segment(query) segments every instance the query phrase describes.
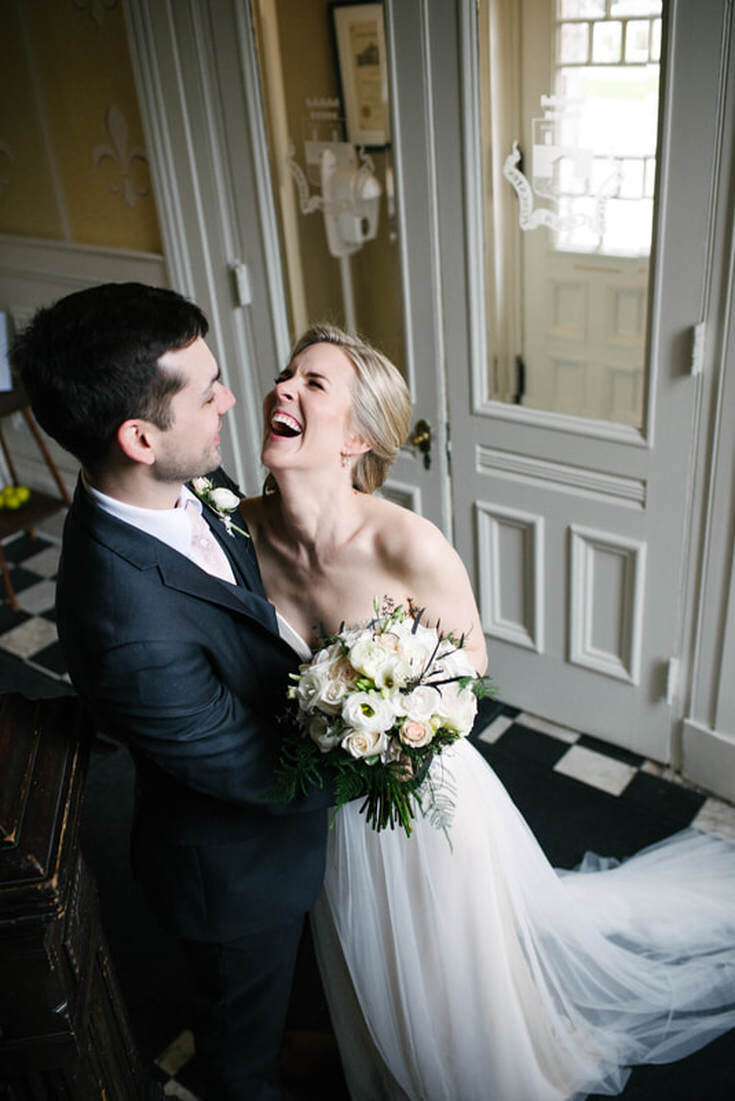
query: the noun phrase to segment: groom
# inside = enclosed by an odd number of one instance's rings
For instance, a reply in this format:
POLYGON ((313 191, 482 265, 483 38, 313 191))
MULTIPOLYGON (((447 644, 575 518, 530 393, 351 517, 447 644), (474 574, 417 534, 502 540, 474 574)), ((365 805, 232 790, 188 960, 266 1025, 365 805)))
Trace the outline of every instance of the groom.
POLYGON ((281 1096, 273 1080, 303 919, 321 886, 325 858, 327 793, 286 806, 268 801, 280 741, 276 722, 297 657, 278 635, 274 607, 266 600, 250 538, 239 531, 234 494, 206 494, 220 511, 199 499, 186 483, 209 473, 211 486, 237 487, 218 469, 221 420, 235 402, 205 341, 208 324, 200 309, 172 291, 131 283, 101 285, 75 293, 38 312, 16 343, 12 357, 40 425, 79 460, 82 470, 65 527, 57 587, 58 632, 72 681, 102 730, 128 745, 137 765, 137 804, 132 846, 134 867, 159 918, 184 940, 205 1009, 196 1036, 198 1051, 208 1066, 216 1101, 264 1101, 281 1096))

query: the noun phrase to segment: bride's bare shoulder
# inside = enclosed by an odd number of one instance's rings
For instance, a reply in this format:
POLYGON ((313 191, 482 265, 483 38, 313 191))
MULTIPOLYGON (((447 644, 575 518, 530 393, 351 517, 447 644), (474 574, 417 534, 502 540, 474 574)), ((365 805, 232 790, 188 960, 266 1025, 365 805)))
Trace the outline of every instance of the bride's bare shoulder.
POLYGON ((384 498, 372 497, 369 506, 371 523, 376 549, 383 560, 394 568, 399 567, 403 570, 411 563, 417 569, 440 563, 452 549, 439 529, 429 520, 384 498))

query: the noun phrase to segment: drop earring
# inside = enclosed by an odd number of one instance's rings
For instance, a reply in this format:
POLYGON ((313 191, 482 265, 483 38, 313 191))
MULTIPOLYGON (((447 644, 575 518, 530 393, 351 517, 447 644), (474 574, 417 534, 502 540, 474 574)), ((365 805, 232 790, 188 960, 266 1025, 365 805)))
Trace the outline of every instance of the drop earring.
POLYGON ((344 470, 350 465, 351 456, 344 451, 340 453, 341 461, 341 465, 344 470))

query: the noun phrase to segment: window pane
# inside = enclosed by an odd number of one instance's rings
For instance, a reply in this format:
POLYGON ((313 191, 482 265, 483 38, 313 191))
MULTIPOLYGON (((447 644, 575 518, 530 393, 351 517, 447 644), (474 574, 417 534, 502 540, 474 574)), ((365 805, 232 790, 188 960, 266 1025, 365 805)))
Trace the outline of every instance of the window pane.
POLYGON ((625 60, 629 63, 644 63, 648 61, 649 49, 650 25, 649 21, 638 21, 632 20, 627 23, 625 45, 625 60))
POLYGON ((621 56, 622 34, 622 22, 598 22, 593 25, 593 61, 597 63, 614 63, 619 61, 621 56))
POLYGON ((559 14, 561 19, 569 18, 588 17, 603 17, 605 13, 605 0, 561 0, 559 14))
POLYGON ((561 61, 566 64, 584 63, 588 61, 589 24, 585 23, 567 23, 561 25, 559 29, 560 38, 559 47, 559 53, 561 61))

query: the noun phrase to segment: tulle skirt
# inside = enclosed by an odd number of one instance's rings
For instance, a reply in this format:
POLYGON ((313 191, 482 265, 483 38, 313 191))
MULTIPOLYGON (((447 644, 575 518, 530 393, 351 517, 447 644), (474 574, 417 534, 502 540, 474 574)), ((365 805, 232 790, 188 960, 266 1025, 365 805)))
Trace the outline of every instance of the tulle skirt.
POLYGON ((432 780, 452 792, 456 807, 448 837, 419 815, 410 840, 400 831, 373 832, 354 803, 341 808, 330 836, 325 887, 313 916, 315 946, 352 1101, 553 1101, 621 1092, 633 1064, 679 1060, 735 1025, 735 844, 694 830, 683 831, 619 864, 589 855, 575 873, 554 870, 492 769, 467 741, 459 741, 433 763, 432 780))

